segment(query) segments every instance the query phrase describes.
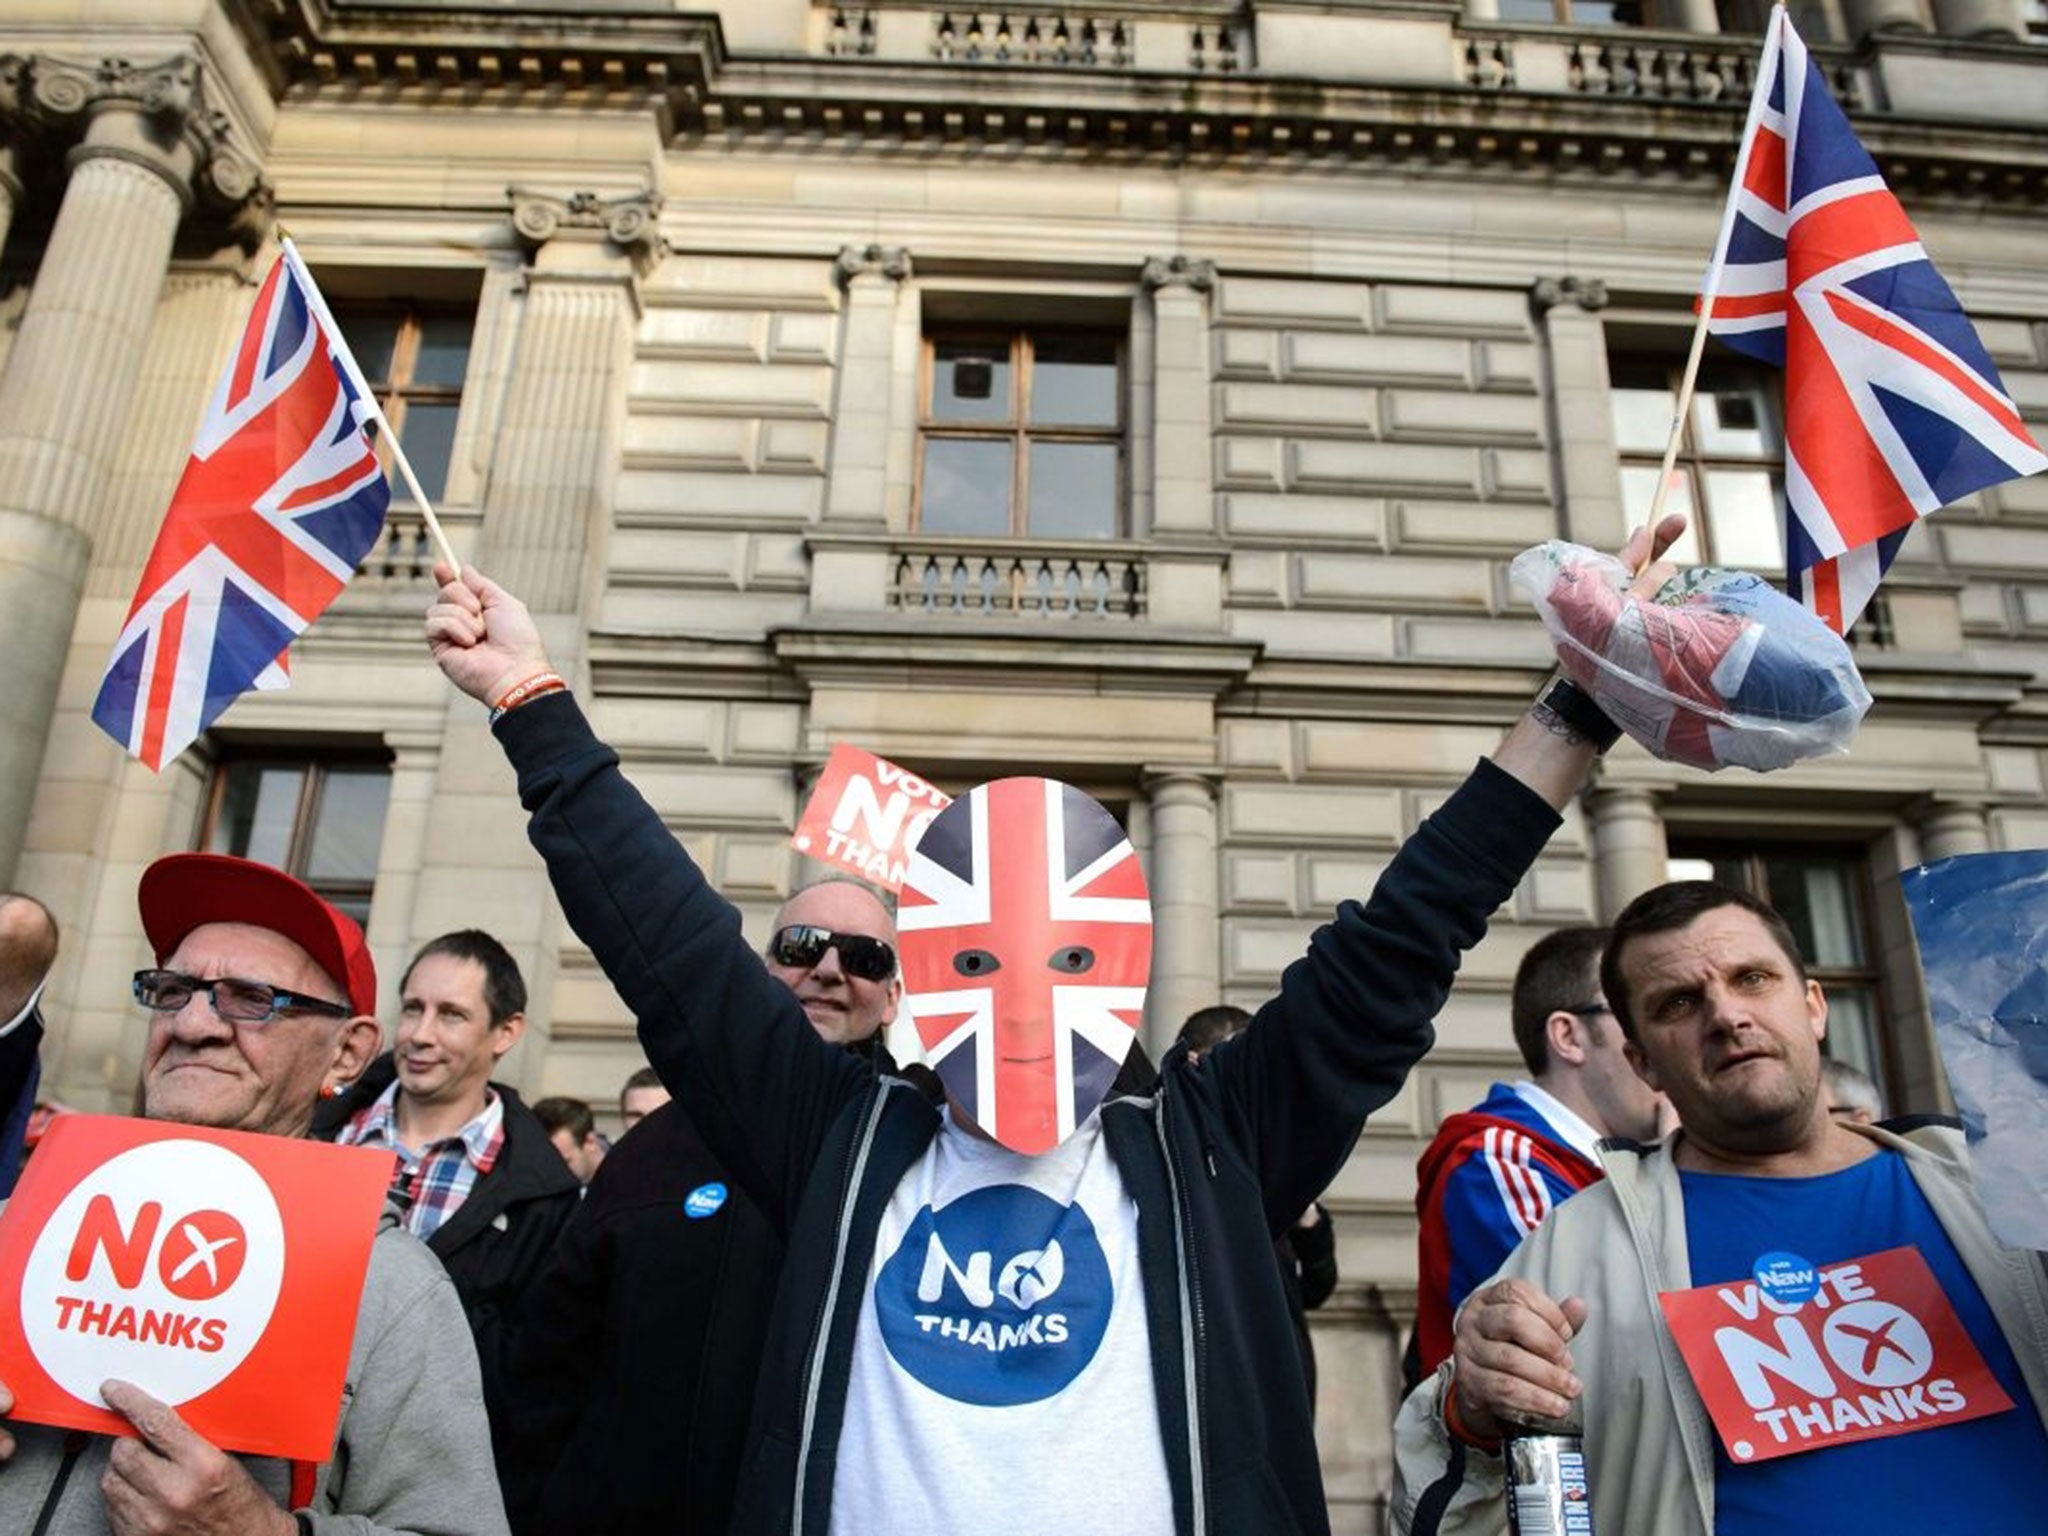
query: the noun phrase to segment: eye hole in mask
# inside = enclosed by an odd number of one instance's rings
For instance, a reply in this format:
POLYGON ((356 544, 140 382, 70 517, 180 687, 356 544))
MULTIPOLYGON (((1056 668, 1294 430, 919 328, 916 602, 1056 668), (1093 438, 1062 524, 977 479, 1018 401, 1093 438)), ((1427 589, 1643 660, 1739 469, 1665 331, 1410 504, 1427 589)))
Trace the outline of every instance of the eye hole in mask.
POLYGON ((1048 967, 1055 971, 1070 974, 1080 974, 1092 969, 1095 963, 1095 951, 1085 946, 1068 946, 1054 952, 1048 961, 1048 967))
POLYGON ((953 960, 954 969, 963 976, 974 977, 984 976, 1001 969, 1001 961, 990 952, 980 949, 968 949, 957 953, 953 960))

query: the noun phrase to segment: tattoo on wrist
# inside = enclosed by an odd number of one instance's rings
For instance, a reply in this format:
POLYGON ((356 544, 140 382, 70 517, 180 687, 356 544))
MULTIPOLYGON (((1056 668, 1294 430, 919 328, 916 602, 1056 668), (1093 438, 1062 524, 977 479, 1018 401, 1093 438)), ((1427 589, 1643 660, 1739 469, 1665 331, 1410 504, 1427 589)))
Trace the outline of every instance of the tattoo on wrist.
POLYGON ((1548 732, 1574 745, 1590 744, 1592 738, 1568 721, 1544 700, 1538 700, 1531 706, 1530 716, 1548 732))

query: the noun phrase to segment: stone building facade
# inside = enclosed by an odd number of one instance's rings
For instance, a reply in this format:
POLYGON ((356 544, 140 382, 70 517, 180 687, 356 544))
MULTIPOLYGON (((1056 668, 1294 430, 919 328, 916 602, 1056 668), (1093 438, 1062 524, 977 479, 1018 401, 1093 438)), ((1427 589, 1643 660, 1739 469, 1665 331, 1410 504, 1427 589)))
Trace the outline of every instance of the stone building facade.
MULTIPOLYGON (((359 0, 7 0, 0 4, 0 658, 0 880, 41 894, 66 925, 45 1080, 75 1106, 126 1108, 138 1071, 136 874, 160 852, 205 845, 288 861, 366 913, 389 1000, 410 947, 456 925, 497 932, 529 971, 536 1019, 509 1070, 524 1090, 609 1100, 638 1057, 629 1019, 555 909, 480 710, 452 695, 421 653, 427 546, 403 497, 385 544, 292 656, 291 690, 250 696, 159 776, 124 758, 88 719, 97 681, 212 385, 285 229, 326 287, 462 549, 533 604, 580 696, 673 829, 747 914, 753 935, 804 871, 787 842, 808 779, 836 740, 854 740, 952 789, 1004 770, 1067 777, 1126 816, 1157 893, 1154 1044, 1196 1005, 1262 1000, 1325 908, 1367 888, 1392 851, 1536 692, 1549 652, 1506 562, 1552 536, 1612 548, 1644 498, 1749 90, 1762 11, 1745 0, 1054 0, 1006 10, 905 0, 376 5, 359 0)), ((1619 749, 1468 965, 1428 1062, 1367 1133, 1335 1191, 1344 1286, 1320 1319, 1323 1451, 1339 1530, 1376 1529, 1401 1331, 1413 1307, 1412 1162, 1432 1127, 1512 1064, 1503 993, 1519 953, 1547 927, 1602 917, 1678 863, 1749 881, 1794 910, 1839 998, 1840 1050, 1872 1065, 1904 1108, 1944 1100, 1894 873, 1929 856, 2048 842, 2048 481, 1987 491, 1916 532, 1858 646, 1877 704, 1852 753, 1767 779, 1704 776, 1619 749)), ((2038 431, 2048 436, 2048 13, 2039 0, 1802 0, 1797 19, 2038 431)), ((1714 358, 1682 461, 1706 554, 1769 566, 1777 404, 1771 382, 1714 358)))

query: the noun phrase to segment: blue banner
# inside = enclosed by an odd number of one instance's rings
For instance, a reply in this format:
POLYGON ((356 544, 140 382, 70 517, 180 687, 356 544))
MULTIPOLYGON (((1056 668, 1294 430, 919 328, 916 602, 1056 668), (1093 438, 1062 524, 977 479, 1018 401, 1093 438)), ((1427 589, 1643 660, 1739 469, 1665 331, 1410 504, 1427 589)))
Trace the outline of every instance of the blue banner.
POLYGON ((1962 855, 1907 871, 1902 878, 1927 985, 1936 1039, 1968 1139, 1977 1182, 1995 1234, 2007 1245, 2048 1251, 2048 850, 1962 855))

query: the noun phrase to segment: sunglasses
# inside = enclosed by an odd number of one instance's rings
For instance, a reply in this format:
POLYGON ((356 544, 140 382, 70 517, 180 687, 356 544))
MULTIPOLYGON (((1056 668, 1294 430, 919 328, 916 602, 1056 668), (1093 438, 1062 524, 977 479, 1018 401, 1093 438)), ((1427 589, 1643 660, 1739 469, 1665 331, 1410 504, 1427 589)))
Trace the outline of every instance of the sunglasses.
POLYGON ((791 925, 776 932, 768 947, 769 957, 777 964, 796 969, 811 969, 820 963, 828 949, 838 949, 840 966, 850 976, 875 983, 890 980, 896 974, 897 956, 891 944, 869 936, 843 933, 813 925, 791 925))
POLYGON ((136 1001, 151 1012, 178 1013, 196 993, 205 993, 215 1014, 226 1022, 258 1024, 267 1023, 282 1014, 302 1011, 334 1018, 349 1018, 353 1012, 348 1006, 283 990, 265 983, 237 978, 220 978, 210 982, 183 973, 159 969, 137 971, 132 981, 136 1001))

